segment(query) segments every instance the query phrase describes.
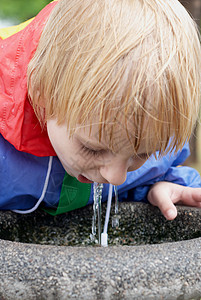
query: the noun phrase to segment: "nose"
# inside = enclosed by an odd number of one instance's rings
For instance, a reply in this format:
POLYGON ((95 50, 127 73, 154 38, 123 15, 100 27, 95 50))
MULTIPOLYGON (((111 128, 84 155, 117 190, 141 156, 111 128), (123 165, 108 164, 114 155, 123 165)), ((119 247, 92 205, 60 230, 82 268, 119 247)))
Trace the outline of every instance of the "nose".
POLYGON ((126 162, 117 162, 117 161, 113 163, 113 164, 101 166, 100 171, 101 176, 110 183, 114 185, 120 185, 124 183, 126 179, 127 175, 128 167, 126 162))

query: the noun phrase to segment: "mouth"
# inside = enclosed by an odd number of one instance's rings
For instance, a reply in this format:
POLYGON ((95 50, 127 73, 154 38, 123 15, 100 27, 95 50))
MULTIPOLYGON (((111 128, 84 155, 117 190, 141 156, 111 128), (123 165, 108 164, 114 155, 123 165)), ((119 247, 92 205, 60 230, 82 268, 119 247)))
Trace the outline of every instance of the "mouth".
POLYGON ((92 183, 94 182, 90 180, 84 176, 80 174, 79 174, 77 178, 79 182, 84 183, 92 183))

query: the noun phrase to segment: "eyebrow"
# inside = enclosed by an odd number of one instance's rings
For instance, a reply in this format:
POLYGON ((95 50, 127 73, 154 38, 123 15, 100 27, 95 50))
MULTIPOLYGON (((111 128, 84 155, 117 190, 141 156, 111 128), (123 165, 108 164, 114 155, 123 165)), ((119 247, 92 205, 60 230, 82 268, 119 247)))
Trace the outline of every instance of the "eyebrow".
POLYGON ((80 141, 84 146, 89 147, 94 150, 106 149, 106 146, 102 144, 98 143, 100 144, 98 144, 95 142, 88 140, 87 141, 83 138, 79 136, 75 135, 76 139, 80 141))

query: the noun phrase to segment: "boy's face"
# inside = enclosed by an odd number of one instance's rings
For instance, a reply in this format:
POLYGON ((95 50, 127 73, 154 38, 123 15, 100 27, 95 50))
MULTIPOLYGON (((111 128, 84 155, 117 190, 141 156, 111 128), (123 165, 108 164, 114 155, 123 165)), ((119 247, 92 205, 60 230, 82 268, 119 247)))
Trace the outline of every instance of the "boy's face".
POLYGON ((57 125, 57 121, 55 119, 47 120, 47 127, 49 138, 56 153, 67 173, 72 176, 77 178, 80 182, 87 183, 97 182, 100 183, 110 183, 114 185, 118 185, 123 184, 126 179, 127 172, 135 170, 142 166, 148 158, 143 145, 140 147, 137 155, 133 155, 133 148, 128 142, 125 130, 120 129, 116 135, 115 151, 115 152, 108 148, 107 137, 103 137, 99 143, 99 125, 93 125, 90 133, 90 127, 77 127, 71 139, 65 125, 57 125))

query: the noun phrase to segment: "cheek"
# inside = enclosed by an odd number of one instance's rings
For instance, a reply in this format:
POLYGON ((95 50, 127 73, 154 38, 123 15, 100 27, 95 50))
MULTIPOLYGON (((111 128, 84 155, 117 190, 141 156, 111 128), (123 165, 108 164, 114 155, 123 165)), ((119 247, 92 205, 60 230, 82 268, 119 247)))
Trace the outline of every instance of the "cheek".
POLYGON ((146 161, 147 160, 135 160, 132 165, 128 170, 129 172, 132 171, 139 169, 146 161))
POLYGON ((56 153, 57 153, 58 146, 57 143, 58 145, 57 138, 58 140, 58 135, 56 134, 57 130, 55 130, 53 121, 51 120, 49 121, 47 121, 47 131, 49 139, 56 153))
POLYGON ((64 165, 67 167, 78 169, 83 168, 87 164, 85 159, 80 155, 80 152, 78 148, 72 142, 68 140, 67 142, 61 144, 60 142, 59 146, 57 142, 57 146, 55 150, 57 154, 58 157, 63 164, 64 165))
POLYGON ((58 157, 64 159, 65 155, 65 150, 64 152, 65 147, 62 143, 58 142, 60 141, 56 139, 58 138, 53 139, 52 137, 51 142, 53 147, 58 157))
POLYGON ((142 166, 144 165, 147 160, 140 160, 137 168, 138 169, 142 166))

